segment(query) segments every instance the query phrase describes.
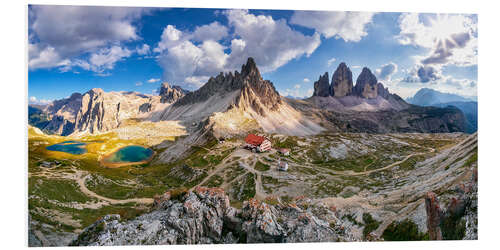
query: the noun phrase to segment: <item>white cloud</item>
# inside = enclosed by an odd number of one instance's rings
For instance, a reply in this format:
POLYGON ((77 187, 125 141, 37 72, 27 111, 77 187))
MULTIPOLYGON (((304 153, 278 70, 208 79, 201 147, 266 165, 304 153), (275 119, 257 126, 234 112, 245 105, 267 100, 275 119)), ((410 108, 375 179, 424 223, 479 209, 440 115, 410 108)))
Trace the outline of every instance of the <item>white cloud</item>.
POLYGON ((304 77, 303 82, 306 83, 310 82, 310 79, 306 78, 305 79, 304 77))
POLYGON ((228 68, 237 69, 245 62, 248 57, 253 57, 261 70, 264 72, 272 71, 282 66, 291 60, 298 58, 303 55, 308 56, 314 52, 321 42, 319 35, 306 36, 288 26, 285 19, 274 20, 271 16, 249 14, 248 10, 229 10, 225 12, 228 19, 228 23, 234 30, 234 34, 240 40, 244 41, 245 46, 233 51, 228 59, 228 68))
POLYGON ((34 104, 43 105, 48 104, 52 102, 51 100, 42 99, 40 100, 35 97, 36 96, 32 96, 30 97, 29 98, 29 102, 30 104, 34 104))
POLYGON ((53 47, 49 47, 41 48, 39 44, 31 44, 31 42, 28 46, 28 53, 29 57, 28 62, 29 69, 32 70, 43 68, 64 67, 70 65, 70 60, 61 58, 61 56, 57 53, 53 47))
POLYGON ((155 83, 160 81, 160 79, 158 78, 152 78, 146 81, 149 83, 155 83))
POLYGON ((144 84, 140 81, 138 82, 137 83, 136 81, 135 86, 141 86, 144 84))
POLYGON ((438 66, 428 65, 417 64, 412 68, 408 70, 406 70, 406 77, 402 79, 402 81, 410 83, 420 82, 423 83, 435 83, 437 79, 438 80, 443 78, 442 72, 442 68, 438 66))
POLYGON ((211 40, 208 40, 197 46, 189 41, 184 41, 178 45, 168 49, 168 51, 160 56, 159 62, 164 70, 164 79, 175 84, 185 84, 185 87, 192 88, 198 88, 205 82, 200 82, 201 79, 207 79, 218 72, 224 71, 224 66, 228 56, 224 52, 224 47, 218 43, 211 40))
POLYGON ((131 24, 148 10, 142 8, 77 6, 35 5, 29 7, 29 59, 28 63, 30 70, 41 68, 52 68, 57 67, 62 71, 67 71, 76 66, 103 74, 102 68, 109 69, 114 63, 110 62, 98 65, 103 58, 99 56, 103 49, 113 50, 114 47, 123 43, 140 39, 135 26, 131 24), (94 55, 95 63, 87 62, 85 58, 91 59, 94 55))
POLYGON ((295 89, 300 89, 301 87, 301 85, 299 84, 297 84, 295 85, 294 86, 295 89))
POLYGON ((209 40, 218 41, 227 36, 228 34, 228 28, 222 25, 218 22, 213 22, 213 23, 196 27, 192 35, 192 39, 196 41, 202 41, 209 40))
POLYGON ((378 78, 382 80, 390 80, 391 76, 397 72, 398 71, 398 67, 396 63, 390 62, 390 63, 383 65, 379 68, 375 70, 375 73, 378 78))
POLYGON ((359 65, 353 65, 352 68, 354 69, 358 69, 362 67, 359 65))
POLYGON ((164 29, 161 36, 161 40, 158 44, 158 45, 154 50, 154 52, 161 52, 167 49, 175 46, 180 43, 181 39, 182 33, 181 31, 175 28, 175 26, 171 25, 167 25, 164 29))
POLYGON ((29 13, 30 17, 30 33, 42 44, 46 44, 55 48, 57 52, 64 56, 72 55, 80 53, 84 51, 93 51, 98 48, 116 42, 135 40, 139 38, 136 29, 131 23, 138 18, 144 13, 144 9, 138 8, 130 8, 78 6, 35 5, 30 7, 29 13))
POLYGON ((89 67, 82 67, 85 69, 89 68, 91 70, 95 72, 101 73, 106 70, 113 69, 115 63, 121 60, 122 58, 129 57, 132 53, 131 51, 125 48, 122 48, 118 46, 112 46, 114 47, 102 49, 96 53, 91 54, 89 60, 89 67))
POLYGON ((336 60, 336 58, 332 58, 328 60, 327 63, 328 67, 330 67, 336 60))
POLYGON ((325 11, 295 11, 291 18, 290 23, 295 24, 313 29, 320 33, 327 38, 335 37, 337 39, 343 38, 342 39, 347 42, 357 42, 367 35, 365 28, 367 24, 371 22, 374 13, 365 12, 325 11))
POLYGON ((245 63, 248 57, 253 57, 262 73, 275 70, 290 61, 304 55, 309 56, 320 44, 319 34, 307 36, 290 28, 284 19, 275 20, 270 16, 250 14, 247 10, 229 10, 222 13, 227 17, 229 27, 225 27, 216 22, 195 28, 193 32, 178 30, 175 26, 167 25, 162 33, 161 40, 153 51, 160 53, 159 62, 164 70, 164 79, 175 84, 183 85, 187 88, 198 88, 210 77, 222 72, 237 70, 245 63), (232 37, 229 54, 224 51, 228 48, 217 41, 228 36, 232 37), (228 34, 229 29, 232 33, 228 34))
POLYGON ((150 53, 150 46, 147 44, 143 44, 143 46, 141 47, 136 48, 136 50, 137 54, 142 55, 146 55, 150 53))
POLYGON ((477 22, 471 15, 449 14, 427 14, 405 13, 400 15, 399 20, 400 33, 396 37, 401 45, 411 45, 427 49, 429 53, 415 57, 423 64, 444 65, 452 64, 459 66, 468 66, 477 64, 477 22))

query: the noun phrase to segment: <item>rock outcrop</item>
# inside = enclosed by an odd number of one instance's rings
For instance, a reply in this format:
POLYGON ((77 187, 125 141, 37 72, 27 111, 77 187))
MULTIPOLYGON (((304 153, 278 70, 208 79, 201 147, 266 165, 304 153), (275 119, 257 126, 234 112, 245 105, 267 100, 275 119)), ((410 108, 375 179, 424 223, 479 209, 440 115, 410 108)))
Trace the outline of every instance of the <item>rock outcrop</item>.
POLYGON ((343 228, 334 212, 325 207, 312 206, 304 209, 294 204, 286 205, 271 205, 252 199, 245 202, 241 210, 231 207, 229 203, 229 199, 222 189, 197 187, 193 192, 181 193, 168 193, 155 199, 155 210, 129 221, 120 221, 120 215, 108 215, 104 217, 85 229, 71 245, 99 246, 106 245, 199 244, 222 243, 259 243, 268 242, 272 243, 299 242, 329 242, 343 240, 343 228))
POLYGON ((74 129, 76 114, 80 110, 81 106, 82 97, 84 97, 79 93, 74 93, 68 98, 54 101, 42 110, 47 115, 49 120, 47 124, 43 124, 43 127, 38 127, 41 129, 53 133, 61 135, 67 135, 72 133, 74 129))
POLYGON ((425 202, 427 217, 427 227, 429 235, 429 239, 432 240, 442 240, 442 236, 440 226, 442 215, 442 211, 439 205, 439 203, 437 199, 436 194, 429 192, 425 198, 425 202))
POLYGON ((186 95, 187 91, 183 89, 179 86, 170 86, 167 82, 163 82, 159 90, 159 96, 161 97, 160 102, 163 103, 173 103, 180 99, 181 98, 186 95))
POLYGON ((320 79, 315 82, 314 83, 314 89, 313 96, 317 96, 326 97, 331 95, 328 72, 325 72, 324 75, 319 77, 319 78, 320 79))
POLYGON ((478 235, 477 228, 478 221, 477 212, 477 168, 474 168, 474 170, 470 180, 466 185, 463 185, 457 189, 459 195, 450 199, 445 209, 441 208, 436 194, 431 192, 426 195, 425 199, 427 219, 427 232, 428 230, 430 240, 476 240, 478 235))
POLYGON ((384 85, 382 83, 378 82, 377 85, 376 90, 377 88, 377 96, 379 96, 385 99, 389 99, 391 95, 391 94, 388 89, 389 88, 384 87, 384 85))
POLYGON ((49 133, 61 135, 69 135, 75 133, 88 133, 105 132, 118 127, 123 120, 136 117, 141 113, 152 111, 153 100, 152 96, 133 92, 105 92, 99 88, 94 88, 83 94, 75 93, 68 98, 55 101, 43 109, 44 114, 48 117, 48 122, 43 123, 43 127, 38 127, 49 133))
POLYGON ((343 61, 342 63, 340 63, 333 75, 332 79, 330 95, 333 96, 337 97, 341 97, 349 95, 352 93, 353 86, 352 73, 351 71, 343 61))
POLYGON ((365 98, 376 98, 378 94, 377 85, 377 79, 375 75, 366 67, 364 67, 361 73, 358 77, 356 81, 356 84, 353 89, 353 94, 365 98))

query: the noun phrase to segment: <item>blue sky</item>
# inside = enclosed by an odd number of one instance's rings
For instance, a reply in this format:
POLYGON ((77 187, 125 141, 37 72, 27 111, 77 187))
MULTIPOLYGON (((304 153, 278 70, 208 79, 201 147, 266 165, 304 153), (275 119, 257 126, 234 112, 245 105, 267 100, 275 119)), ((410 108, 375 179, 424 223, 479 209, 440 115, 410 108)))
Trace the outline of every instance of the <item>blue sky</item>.
POLYGON ((250 55, 254 58, 265 79, 271 80, 282 95, 304 97, 312 95, 313 82, 326 71, 331 75, 340 62, 346 62, 353 72, 354 82, 363 67, 369 67, 389 90, 404 97, 413 95, 418 89, 426 87, 467 96, 477 96, 477 19, 476 15, 346 12, 292 11, 286 10, 250 10, 150 8, 54 6, 38 6, 29 6, 28 94, 31 103, 44 103, 69 96, 74 92, 82 93, 97 87, 109 91, 136 91, 152 95, 163 81, 192 90, 199 88, 210 77, 220 72, 237 71, 250 55))

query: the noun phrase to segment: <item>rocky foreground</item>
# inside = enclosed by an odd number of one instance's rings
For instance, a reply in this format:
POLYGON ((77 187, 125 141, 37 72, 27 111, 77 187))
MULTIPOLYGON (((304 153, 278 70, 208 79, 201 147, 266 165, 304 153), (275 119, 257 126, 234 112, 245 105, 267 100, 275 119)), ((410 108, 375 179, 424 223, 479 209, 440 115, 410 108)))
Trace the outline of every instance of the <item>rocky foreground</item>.
MULTIPOLYGON (((71 245, 101 246, 108 245, 149 245, 172 244, 257 243, 334 242, 343 241, 356 241, 351 231, 351 224, 343 220, 335 207, 328 207, 322 204, 312 204, 308 198, 299 197, 289 203, 285 204, 271 200, 264 202, 253 199, 246 201, 241 210, 230 206, 228 197, 222 189, 198 187, 193 192, 168 192, 162 196, 156 197, 153 211, 129 221, 120 221, 120 215, 108 215, 86 228, 71 245)), ((470 240, 477 239, 477 174, 473 174, 471 182, 461 190, 461 195, 451 200, 447 208, 441 209, 435 193, 428 193, 426 199, 427 228, 429 240, 440 240, 449 238, 450 234, 456 234, 458 228, 465 227, 465 234, 460 238, 470 240), (461 225, 458 221, 465 221, 465 225, 461 225)), ((371 233, 365 240, 383 240, 371 233)))
POLYGON ((322 206, 314 206, 308 207, 306 202, 299 201, 285 205, 272 205, 252 199, 244 203, 243 208, 239 209, 230 206, 228 197, 222 189, 197 187, 195 191, 173 197, 170 192, 156 199, 155 204, 156 210, 127 222, 120 222, 120 215, 108 215, 87 228, 79 236, 71 245, 132 245, 185 244, 238 243, 264 243, 321 242, 344 241, 348 240, 342 222, 335 214, 335 210, 322 206))

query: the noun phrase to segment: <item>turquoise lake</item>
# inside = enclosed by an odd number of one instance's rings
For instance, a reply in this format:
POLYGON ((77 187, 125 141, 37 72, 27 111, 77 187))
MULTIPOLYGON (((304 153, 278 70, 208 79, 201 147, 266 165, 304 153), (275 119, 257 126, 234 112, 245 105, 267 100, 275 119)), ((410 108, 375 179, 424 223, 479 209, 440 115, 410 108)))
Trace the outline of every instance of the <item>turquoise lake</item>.
POLYGON ((76 141, 66 141, 46 147, 47 150, 53 151, 57 151, 78 155, 83 154, 87 152, 86 145, 87 144, 82 142, 76 141))
POLYGON ((141 146, 135 145, 131 145, 133 146, 127 146, 120 149, 111 155, 105 160, 106 162, 115 163, 121 163, 138 162, 148 160, 153 154, 153 150, 141 146))

